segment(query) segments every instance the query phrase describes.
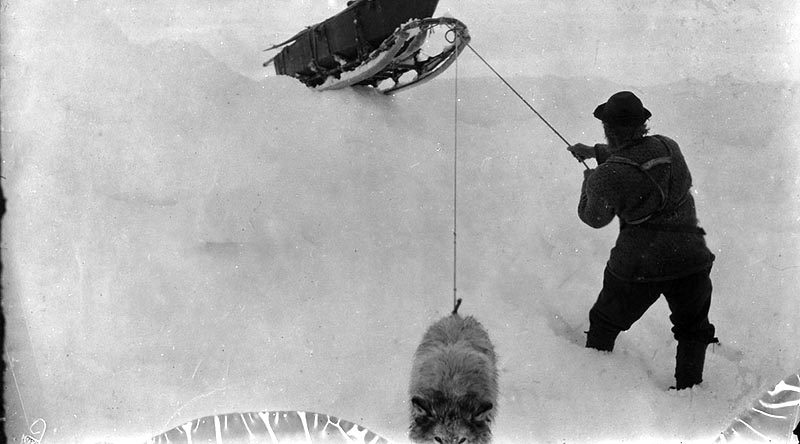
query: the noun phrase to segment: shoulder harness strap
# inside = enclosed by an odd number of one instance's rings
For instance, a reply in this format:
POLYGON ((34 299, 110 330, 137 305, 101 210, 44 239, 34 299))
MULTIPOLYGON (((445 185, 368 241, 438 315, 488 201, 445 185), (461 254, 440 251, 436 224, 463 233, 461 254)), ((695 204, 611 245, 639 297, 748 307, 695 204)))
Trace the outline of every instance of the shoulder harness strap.
MULTIPOLYGON (((656 214, 660 212, 666 207, 667 201, 667 194, 657 181, 647 172, 651 169, 659 165, 671 165, 672 161, 672 151, 668 144, 659 136, 654 136, 669 151, 667 156, 655 158, 640 164, 622 156, 614 155, 610 156, 605 162, 609 162, 628 165, 636 168, 644 174, 654 185, 659 192, 661 199, 661 203, 658 209, 643 217, 632 221, 627 221, 626 224, 634 225, 643 223, 656 214)), ((671 180, 671 167, 669 172, 671 180)))

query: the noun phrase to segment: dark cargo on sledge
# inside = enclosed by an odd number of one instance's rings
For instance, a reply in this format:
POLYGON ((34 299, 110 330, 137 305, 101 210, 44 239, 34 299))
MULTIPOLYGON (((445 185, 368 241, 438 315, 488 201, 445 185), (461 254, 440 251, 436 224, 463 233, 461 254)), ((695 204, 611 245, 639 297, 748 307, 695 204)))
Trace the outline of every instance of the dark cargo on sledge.
POLYGON ((463 23, 451 18, 432 18, 439 0, 357 0, 349 2, 347 8, 322 22, 308 27, 283 43, 273 46, 267 50, 283 47, 281 51, 263 65, 274 64, 276 74, 295 77, 307 85, 319 89, 335 89, 358 84, 377 87, 386 94, 417 84, 436 76, 450 65, 469 41, 469 35, 463 23), (436 55, 424 55, 422 46, 435 27, 444 27, 448 45, 436 55), (389 87, 379 87, 380 82, 391 78, 395 83, 389 87), (410 71, 413 75, 403 76, 410 71))

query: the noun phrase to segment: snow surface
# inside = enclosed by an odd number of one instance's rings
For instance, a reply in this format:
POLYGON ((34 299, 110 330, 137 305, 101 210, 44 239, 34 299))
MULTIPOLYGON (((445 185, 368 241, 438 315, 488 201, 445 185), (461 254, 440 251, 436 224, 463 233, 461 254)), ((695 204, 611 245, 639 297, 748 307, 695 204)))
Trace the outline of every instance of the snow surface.
MULTIPOLYGON (((2 176, 8 211, 3 221, 3 304, 6 326, 4 394, 9 438, 16 441, 37 417, 47 420, 46 443, 141 440, 199 416, 239 411, 298 409, 323 412, 359 423, 393 440, 403 441, 407 424, 407 382, 412 354, 426 327, 452 308, 454 83, 446 77, 391 98, 360 88, 319 94, 284 76, 256 81, 235 72, 194 43, 167 40, 147 45, 131 42, 111 21, 64 16, 41 18, 61 23, 57 33, 34 23, 7 37, 4 69, 2 176)), ((711 316, 723 345, 709 351, 703 386, 670 394, 675 348, 663 299, 621 338, 610 356, 582 348, 588 312, 600 287, 603 267, 617 231, 615 226, 593 231, 577 219, 576 208, 583 167, 568 155, 562 142, 487 71, 484 77, 458 80, 458 293, 464 300, 460 313, 475 315, 489 330, 500 357, 500 405, 494 432, 498 442, 683 442, 711 440, 757 397, 800 366, 800 272, 799 101, 797 83, 740 82, 729 76, 702 83, 691 79, 642 89, 595 79, 546 77, 509 79, 571 142, 601 142, 601 130, 590 111, 618 89, 634 89, 654 113, 650 128, 678 140, 692 169, 700 218, 717 259, 712 276, 715 287, 711 316)))

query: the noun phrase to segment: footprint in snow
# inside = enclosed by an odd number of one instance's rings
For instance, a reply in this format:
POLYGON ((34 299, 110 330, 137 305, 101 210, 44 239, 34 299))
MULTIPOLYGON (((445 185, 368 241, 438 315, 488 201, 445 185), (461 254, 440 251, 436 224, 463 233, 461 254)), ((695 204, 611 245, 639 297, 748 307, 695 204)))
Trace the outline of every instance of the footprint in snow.
POLYGON ((741 362, 744 356, 744 352, 739 348, 729 344, 715 343, 716 344, 711 344, 708 351, 715 355, 721 356, 731 362, 736 363, 741 362))

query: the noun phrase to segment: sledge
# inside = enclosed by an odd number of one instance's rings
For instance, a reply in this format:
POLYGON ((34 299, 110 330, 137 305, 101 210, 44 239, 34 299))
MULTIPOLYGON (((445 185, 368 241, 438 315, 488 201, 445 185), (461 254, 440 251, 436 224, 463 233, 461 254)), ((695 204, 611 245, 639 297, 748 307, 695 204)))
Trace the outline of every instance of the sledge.
POLYGON ((285 41, 270 47, 266 51, 282 48, 276 55, 264 63, 264 68, 273 64, 276 74, 290 76, 317 90, 332 90, 358 85, 370 86, 387 95, 419 85, 439 75, 452 64, 469 42, 470 36, 466 26, 457 19, 446 17, 432 18, 439 0, 357 0, 348 3, 347 8, 322 22, 306 28, 285 41), (440 31, 444 41, 439 49, 431 41, 431 36, 440 31))

